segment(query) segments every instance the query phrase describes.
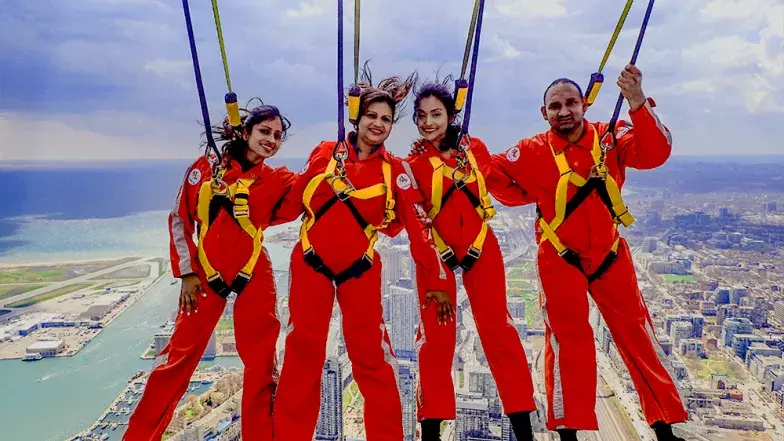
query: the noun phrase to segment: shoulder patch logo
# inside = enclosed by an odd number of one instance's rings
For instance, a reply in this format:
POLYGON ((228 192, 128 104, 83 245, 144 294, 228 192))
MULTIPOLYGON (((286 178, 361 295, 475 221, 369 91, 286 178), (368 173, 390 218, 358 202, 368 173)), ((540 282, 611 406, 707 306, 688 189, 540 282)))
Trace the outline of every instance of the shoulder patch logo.
POLYGON ((201 171, 198 169, 193 169, 190 173, 188 177, 188 182, 193 185, 195 185, 199 183, 201 179, 201 171))
POLYGON ((520 149, 517 147, 513 147, 509 149, 508 149, 506 153, 506 158, 511 162, 515 162, 519 159, 520 155, 520 149))
POLYGON ((632 127, 625 125, 616 130, 616 138, 620 138, 632 130, 632 127))
POLYGON ((407 174, 406 173, 402 173, 397 176, 396 182, 399 188, 403 190, 408 190, 411 186, 411 180, 407 174))

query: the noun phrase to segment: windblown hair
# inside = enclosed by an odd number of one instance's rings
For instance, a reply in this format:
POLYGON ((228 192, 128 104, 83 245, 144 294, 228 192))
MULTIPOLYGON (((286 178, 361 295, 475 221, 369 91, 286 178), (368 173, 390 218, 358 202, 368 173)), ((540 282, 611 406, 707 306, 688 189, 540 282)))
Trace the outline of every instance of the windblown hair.
POLYGON ((359 120, 367 112, 367 108, 373 103, 382 102, 386 103, 392 108, 393 114, 393 123, 397 123, 404 112, 405 102, 410 92, 417 80, 416 71, 403 80, 396 76, 383 79, 377 85, 373 85, 371 72, 366 61, 362 69, 359 84, 356 85, 360 87, 359 120))
POLYGON ((245 107, 240 109, 240 117, 242 130, 237 130, 229 124, 228 114, 225 117, 221 124, 212 125, 211 130, 216 142, 223 142, 220 149, 223 156, 229 156, 236 159, 244 159, 245 155, 245 151, 248 147, 248 142, 244 139, 243 134, 249 134, 253 130, 254 126, 264 121, 279 118, 283 127, 282 141, 286 140, 291 124, 290 120, 281 114, 278 108, 274 106, 264 104, 260 98, 256 97, 249 100, 245 107), (250 104, 255 100, 259 101, 260 105, 250 109, 250 104))
POLYGON ((570 84, 576 87, 581 97, 583 96, 583 92, 581 88, 578 83, 571 79, 567 78, 558 78, 551 83, 546 89, 543 95, 543 104, 547 105, 546 104, 546 96, 550 89, 555 86, 559 84, 570 84))
POLYGON ((439 145, 439 150, 443 151, 447 151, 457 146, 460 129, 460 119, 456 112, 456 107, 455 98, 452 92, 447 85, 453 82, 453 77, 449 75, 440 82, 437 77, 434 81, 426 82, 415 88, 414 95, 415 95, 413 121, 417 123, 417 116, 416 112, 419 108, 422 100, 429 97, 433 97, 439 100, 445 106, 449 121, 444 138, 439 145))

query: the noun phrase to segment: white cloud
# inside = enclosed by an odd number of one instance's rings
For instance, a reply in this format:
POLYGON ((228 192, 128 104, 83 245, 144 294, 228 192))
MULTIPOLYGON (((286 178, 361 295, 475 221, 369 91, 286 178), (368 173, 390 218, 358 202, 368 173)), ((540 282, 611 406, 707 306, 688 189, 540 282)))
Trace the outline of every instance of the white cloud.
MULTIPOLYGON (((320 4, 324 2, 314 1, 309 2, 301 2, 297 9, 288 9, 284 12, 288 18, 295 18, 293 19, 318 17, 324 14, 324 7, 320 4)), ((344 9, 344 14, 346 13, 344 9)))
POLYGON ((195 89, 193 80, 190 78, 192 75, 192 62, 188 60, 178 60, 158 58, 153 60, 148 61, 143 64, 143 69, 156 75, 162 78, 170 80, 187 90, 195 89))
POLYGON ((518 58, 522 53, 507 40, 500 38, 497 33, 491 37, 487 48, 493 51, 496 56, 490 59, 492 60, 501 59, 508 60, 518 58))
POLYGON ((696 92, 712 92, 718 88, 726 96, 743 105, 749 113, 784 112, 784 38, 784 4, 777 0, 707 0, 697 12, 697 23, 701 23, 704 28, 711 30, 713 35, 709 38, 693 44, 682 51, 683 61, 689 66, 692 79, 685 81, 686 85, 699 81, 716 87, 705 89, 683 88, 696 92))
POLYGON ((64 122, 54 116, 45 119, 33 118, 29 115, 2 113, 0 117, 0 160, 66 160, 89 159, 101 160, 182 157, 187 150, 196 154, 198 150, 198 132, 192 131, 193 136, 188 137, 186 131, 165 133, 161 124, 157 127, 149 122, 144 126, 150 134, 124 135, 108 135, 64 122))
POLYGON ((496 5, 496 10, 504 15, 519 18, 531 19, 540 18, 553 18, 566 16, 567 10, 564 4, 564 0, 501 0, 496 5))
MULTIPOLYGON (((30 102, 39 111, 32 119, 52 123, 33 138, 37 144, 13 155, 61 155, 60 151, 44 145, 54 140, 86 155, 126 155, 131 146, 155 146, 153 154, 190 156, 197 151, 200 115, 180 3, 170 0, 89 0, 47 3, 11 0, 8 14, 0 14, 0 71, 3 87, 10 77, 15 90, 24 90, 25 78, 37 79, 36 101, 3 90, 3 108, 15 113, 14 125, 32 117, 21 109, 30 102)), ((655 98, 677 137, 679 153, 724 153, 749 130, 760 134, 751 149, 768 153, 784 134, 784 126, 764 122, 784 111, 784 2, 775 0, 657 0, 638 64, 645 74, 645 93, 655 98)), ((488 0, 485 12, 481 54, 474 99, 472 130, 498 152, 520 138, 546 129, 538 113, 543 88, 555 77, 569 76, 585 84, 599 62, 622 5, 604 0, 488 0)), ((319 141, 335 137, 335 0, 221 0, 221 15, 234 88, 242 101, 257 95, 280 108, 294 122, 294 133, 280 154, 287 156, 305 156, 319 141)), ((440 68, 440 76, 458 74, 473 0, 430 1, 402 0, 394 2, 363 2, 361 60, 370 59, 374 78, 417 70, 424 79, 440 68)), ((205 88, 214 121, 221 117, 225 85, 210 3, 190 2, 205 88)), ((646 3, 636 2, 605 71, 606 83, 590 118, 608 117, 618 92, 614 80, 631 53, 646 3)), ((403 155, 416 132, 408 113, 392 133, 389 148, 403 155)), ((345 84, 351 84, 353 4, 345 1, 345 84)), ((2 132, 3 142, 13 135, 2 132)))
POLYGON ((681 90, 687 92, 707 92, 712 93, 716 91, 716 85, 709 81, 703 80, 695 80, 686 82, 680 85, 681 90))

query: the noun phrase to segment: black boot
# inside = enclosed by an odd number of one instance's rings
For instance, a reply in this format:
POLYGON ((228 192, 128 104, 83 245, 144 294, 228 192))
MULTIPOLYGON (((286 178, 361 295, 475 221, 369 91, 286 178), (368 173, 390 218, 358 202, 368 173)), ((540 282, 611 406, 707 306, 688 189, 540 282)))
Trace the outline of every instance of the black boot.
POLYGON ((682 438, 678 437, 673 434, 671 424, 660 421, 655 423, 651 426, 655 433, 658 441, 686 441, 682 438))
POLYGON ((573 429, 558 429, 557 431, 558 435, 559 433, 560 441, 578 441, 577 434, 577 430, 573 429))
POLYGON ((424 419, 421 423, 422 434, 421 441, 440 441, 440 428, 442 420, 434 419, 424 419))
POLYGON ((530 413, 532 412, 524 411, 522 412, 517 412, 509 414, 508 417, 510 420, 513 431, 518 441, 535 441, 531 424, 530 413))

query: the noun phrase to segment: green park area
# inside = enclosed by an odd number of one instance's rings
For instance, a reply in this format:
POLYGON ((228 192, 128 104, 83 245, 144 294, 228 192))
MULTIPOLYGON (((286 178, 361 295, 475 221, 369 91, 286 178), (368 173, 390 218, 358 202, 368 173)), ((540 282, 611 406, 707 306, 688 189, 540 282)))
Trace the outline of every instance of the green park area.
POLYGON ((360 393, 356 382, 352 381, 343 391, 343 410, 345 411, 351 407, 356 407, 362 402, 363 398, 360 393))
POLYGON ((507 279, 520 279, 528 276, 528 272, 535 271, 535 264, 530 261, 523 261, 508 270, 507 275, 507 279))
POLYGON ((692 275, 685 275, 665 274, 663 276, 665 283, 696 283, 696 278, 692 275))
POLYGON ((23 285, 10 285, 0 286, 0 300, 13 297, 28 292, 47 286, 44 284, 25 284, 23 285))
POLYGON ((34 283, 47 282, 55 282, 67 280, 114 266, 137 259, 135 256, 123 259, 67 264, 45 265, 38 265, 10 267, 0 269, 0 284, 34 283))
POLYGON ((684 357, 687 366, 696 377, 702 379, 709 379, 712 374, 726 376, 739 383, 745 379, 745 375, 732 361, 708 359, 702 359, 698 357, 684 357))
POLYGON ((215 330, 220 331, 233 330, 234 328, 234 323, 233 319, 229 318, 224 318, 220 319, 215 330))
POLYGON ((25 299, 5 305, 6 307, 15 308, 19 308, 26 307, 65 295, 93 285, 93 283, 76 283, 61 288, 50 291, 25 299))

